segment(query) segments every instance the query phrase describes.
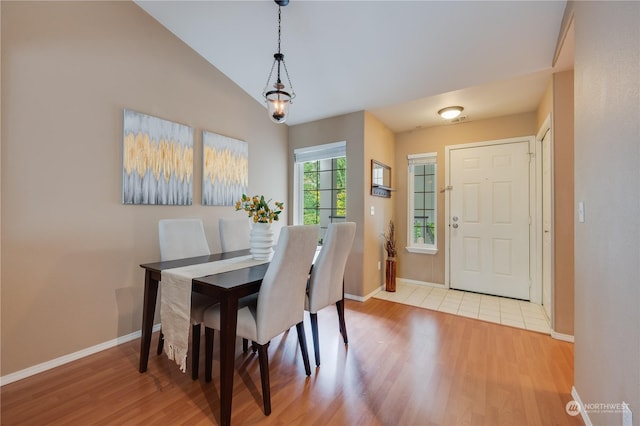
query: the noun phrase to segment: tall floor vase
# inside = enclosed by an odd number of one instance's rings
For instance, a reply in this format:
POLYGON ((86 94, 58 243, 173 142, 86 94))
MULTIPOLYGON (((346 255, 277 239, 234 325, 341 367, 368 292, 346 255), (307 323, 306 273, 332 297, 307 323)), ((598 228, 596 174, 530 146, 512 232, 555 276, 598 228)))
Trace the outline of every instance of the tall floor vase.
POLYGON ((396 292, 396 258, 389 258, 386 260, 385 289, 388 292, 396 292))
POLYGON ((257 223, 253 223, 250 233, 250 252, 253 258, 257 260, 269 260, 273 254, 274 236, 270 223, 257 223))

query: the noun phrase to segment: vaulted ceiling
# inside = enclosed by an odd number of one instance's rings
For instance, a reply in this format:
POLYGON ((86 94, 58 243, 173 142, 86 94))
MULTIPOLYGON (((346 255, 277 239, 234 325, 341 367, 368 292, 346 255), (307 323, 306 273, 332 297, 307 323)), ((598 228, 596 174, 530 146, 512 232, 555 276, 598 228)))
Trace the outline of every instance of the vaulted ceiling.
MULTIPOLYGON (((573 58, 563 54, 553 63, 566 1, 314 1, 292 0, 282 11, 282 50, 296 95, 287 124, 297 124, 361 110, 369 110, 394 132, 445 124, 436 113, 441 107, 459 104, 465 108, 463 115, 468 121, 533 111, 539 103, 551 73, 572 68, 573 58)), ((277 47, 277 22, 278 6, 271 0, 255 1, 137 1, 138 5, 216 67, 257 101, 263 103, 262 95, 277 47)))

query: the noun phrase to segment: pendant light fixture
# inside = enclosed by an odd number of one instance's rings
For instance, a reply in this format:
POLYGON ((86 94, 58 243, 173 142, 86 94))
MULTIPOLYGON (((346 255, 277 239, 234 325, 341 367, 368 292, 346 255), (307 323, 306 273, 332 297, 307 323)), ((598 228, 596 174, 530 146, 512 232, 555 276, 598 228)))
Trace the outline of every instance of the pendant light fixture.
POLYGON ((284 123, 287 118, 289 110, 289 105, 295 97, 295 93, 292 86, 288 73, 284 59, 284 54, 281 53, 281 8, 289 4, 289 0, 274 0, 278 7, 278 50, 274 55, 274 59, 268 79, 263 92, 267 106, 269 116, 274 123, 284 123), (282 82, 281 77, 281 69, 284 70, 284 75, 289 86, 289 90, 282 82), (276 75, 275 82, 271 84, 272 77, 274 73, 274 69, 276 69, 276 75), (270 86, 274 90, 267 90, 270 86))

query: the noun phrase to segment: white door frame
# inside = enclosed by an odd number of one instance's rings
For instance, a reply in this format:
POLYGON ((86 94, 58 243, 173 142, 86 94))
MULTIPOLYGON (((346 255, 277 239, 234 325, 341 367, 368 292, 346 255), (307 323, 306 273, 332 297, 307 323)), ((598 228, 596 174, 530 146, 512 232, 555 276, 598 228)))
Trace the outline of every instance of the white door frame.
MULTIPOLYGON (((552 123, 552 119, 551 114, 548 114, 537 133, 535 142, 536 152, 536 199, 537 203, 536 212, 536 224, 538 231, 536 234, 537 244, 536 261, 536 268, 539 279, 539 291, 540 303, 542 306, 543 260, 543 234, 544 230, 543 223, 543 204, 542 200, 543 192, 543 179, 542 175, 543 161, 543 152, 542 141, 545 135, 549 132, 549 142, 550 150, 549 154, 550 162, 550 188, 546 188, 549 191, 551 203, 550 232, 550 259, 547 260, 550 262, 550 302, 549 311, 551 316, 553 316, 554 293, 554 264, 553 259, 554 237, 553 190, 554 186, 553 159, 553 133, 551 133, 552 123)), ((549 318, 552 325, 553 323, 553 318, 549 318)))
POLYGON ((524 141, 528 142, 531 161, 529 168, 529 214, 530 218, 529 237, 529 248, 530 256, 529 261, 530 301, 534 303, 541 304, 541 275, 538 269, 539 258, 538 251, 539 242, 538 241, 538 202, 536 189, 538 176, 537 172, 537 162, 532 159, 539 157, 536 153, 537 147, 535 136, 525 136, 514 138, 445 146, 445 260, 445 288, 450 288, 450 195, 449 190, 451 185, 449 173, 450 173, 450 152, 453 150, 494 145, 515 143, 524 141))

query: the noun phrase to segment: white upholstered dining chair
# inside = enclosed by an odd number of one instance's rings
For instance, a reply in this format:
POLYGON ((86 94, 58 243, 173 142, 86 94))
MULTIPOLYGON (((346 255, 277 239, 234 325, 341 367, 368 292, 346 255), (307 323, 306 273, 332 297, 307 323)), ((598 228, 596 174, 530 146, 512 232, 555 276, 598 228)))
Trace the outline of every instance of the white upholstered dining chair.
MULTIPOLYGON (((307 375, 311 375, 303 323, 306 283, 315 252, 319 230, 317 226, 302 225, 283 227, 272 258, 257 295, 253 295, 240 299, 238 304, 236 336, 252 340, 257 348, 259 359, 263 397, 264 413, 268 416, 271 412, 271 406, 269 376, 268 349, 270 340, 295 325, 307 375)), ((206 380, 211 380, 211 372, 214 330, 221 330, 220 305, 215 305, 205 310, 204 317, 206 346, 206 380)))
POLYGON ((250 247, 250 223, 248 218, 244 217, 245 218, 219 218, 219 228, 221 248, 222 252, 227 252, 251 248, 250 247))
MULTIPOLYGON (((163 261, 207 255, 211 254, 204 229, 202 219, 164 219, 159 221, 159 240, 161 259, 163 261)), ((192 342, 191 356, 192 360, 192 379, 197 381, 199 368, 200 338, 203 313, 206 308, 216 303, 216 300, 201 294, 192 292, 191 308, 192 342)), ((157 352, 159 356, 162 352, 164 341, 161 329, 157 352)))
POLYGON ((307 296, 305 302, 305 310, 309 311, 314 347, 316 365, 320 366, 320 358, 319 335, 317 320, 317 312, 327 306, 335 304, 338 312, 339 326, 345 345, 348 341, 344 313, 344 273, 347 260, 352 247, 356 229, 356 225, 353 221, 343 223, 332 223, 328 227, 321 250, 314 264, 310 275, 307 296))
MULTIPOLYGON (((219 229, 221 248, 222 253, 251 248, 250 247, 250 234, 251 228, 249 218, 246 217, 242 218, 219 218, 219 229)), ((248 340, 243 338, 243 351, 247 353, 248 347, 248 340)))

